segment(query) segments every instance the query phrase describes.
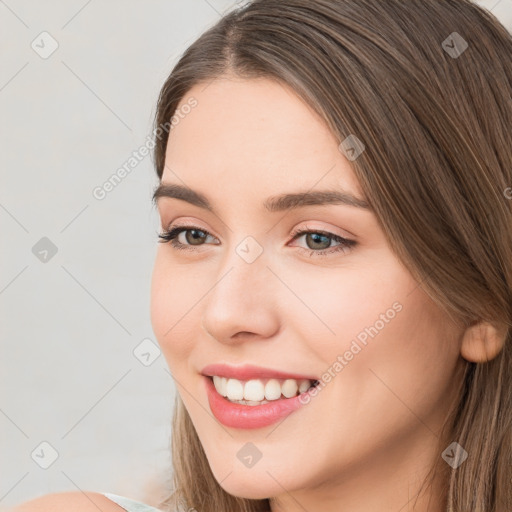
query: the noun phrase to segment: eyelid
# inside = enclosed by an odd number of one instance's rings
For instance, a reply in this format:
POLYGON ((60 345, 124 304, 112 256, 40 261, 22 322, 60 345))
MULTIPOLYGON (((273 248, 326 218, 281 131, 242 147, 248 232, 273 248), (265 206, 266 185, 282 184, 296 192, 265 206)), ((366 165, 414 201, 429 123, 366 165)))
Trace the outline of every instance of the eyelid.
POLYGON ((292 229, 290 236, 295 237, 296 235, 305 231, 311 231, 317 233, 322 233, 329 236, 334 236, 349 240, 356 242, 358 237, 346 230, 342 230, 341 228, 334 227, 322 227, 314 225, 311 225, 311 221, 308 222, 310 223, 302 224, 292 229))
POLYGON ((210 229, 204 228, 206 227, 201 227, 201 221, 197 220, 193 217, 185 217, 178 220, 173 219, 168 222, 161 222, 162 229, 168 231, 180 227, 184 229, 197 229, 208 233, 214 236, 210 229))

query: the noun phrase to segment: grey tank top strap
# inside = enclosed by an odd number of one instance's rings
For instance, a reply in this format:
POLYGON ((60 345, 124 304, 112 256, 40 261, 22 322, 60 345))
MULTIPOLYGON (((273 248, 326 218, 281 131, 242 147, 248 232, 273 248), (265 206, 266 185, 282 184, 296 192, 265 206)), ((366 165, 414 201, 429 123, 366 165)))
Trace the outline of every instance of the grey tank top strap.
POLYGON ((134 500, 129 498, 110 493, 100 493, 105 496, 110 500, 119 505, 128 512, 162 512, 161 510, 143 503, 134 500))

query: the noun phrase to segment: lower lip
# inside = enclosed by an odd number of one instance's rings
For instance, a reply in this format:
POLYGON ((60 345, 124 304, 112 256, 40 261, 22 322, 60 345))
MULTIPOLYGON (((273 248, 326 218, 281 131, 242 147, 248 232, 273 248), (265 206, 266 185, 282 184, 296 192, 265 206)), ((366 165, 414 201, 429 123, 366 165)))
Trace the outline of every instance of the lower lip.
POLYGON ((246 429, 259 428, 271 425, 289 415, 307 403, 301 403, 300 398, 309 393, 309 390, 292 398, 282 398, 265 404, 253 406, 239 404, 231 402, 216 391, 212 378, 204 377, 209 404, 212 412, 216 419, 226 426, 230 427, 246 429))

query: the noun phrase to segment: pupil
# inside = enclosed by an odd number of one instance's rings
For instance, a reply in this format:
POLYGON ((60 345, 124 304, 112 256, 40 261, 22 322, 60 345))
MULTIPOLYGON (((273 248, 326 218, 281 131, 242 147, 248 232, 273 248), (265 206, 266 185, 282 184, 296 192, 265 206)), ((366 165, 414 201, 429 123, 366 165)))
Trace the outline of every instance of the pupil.
POLYGON ((310 247, 310 245, 308 242, 308 247, 312 249, 325 249, 329 247, 330 246, 330 242, 329 238, 325 235, 314 233, 315 234, 311 234, 307 235, 307 239, 308 241, 310 236, 312 238, 314 243, 320 243, 322 242, 318 240, 323 238, 327 243, 326 246, 324 243, 324 247, 310 247))
POLYGON ((191 243, 193 245, 200 245, 200 244, 205 236, 204 232, 203 232, 199 230, 193 229, 187 231, 186 234, 187 243, 191 243), (196 236, 197 235, 192 236, 192 232, 193 233, 195 234, 199 233, 202 235, 196 236))

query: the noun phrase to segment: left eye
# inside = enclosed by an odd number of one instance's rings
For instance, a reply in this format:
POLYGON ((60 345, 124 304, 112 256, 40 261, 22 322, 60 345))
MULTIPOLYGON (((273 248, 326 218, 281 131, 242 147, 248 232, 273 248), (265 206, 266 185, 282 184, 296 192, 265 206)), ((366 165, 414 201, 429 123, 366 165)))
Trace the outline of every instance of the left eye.
MULTIPOLYGON (((308 248, 298 247, 302 250, 309 251, 309 256, 321 256, 340 251, 347 251, 358 243, 353 240, 347 239, 328 232, 308 230, 293 232, 293 240, 306 236, 305 240, 308 248), (332 246, 332 241, 338 242, 338 245, 332 246)), ((210 233, 205 230, 192 226, 180 226, 163 232, 158 235, 160 243, 166 243, 170 242, 175 249, 184 250, 190 250, 195 251, 194 246, 203 245, 208 237, 215 238, 210 233), (179 237, 183 232, 185 236, 184 242, 179 240, 179 237)))
POLYGON ((356 245, 356 242, 328 232, 309 230, 295 232, 293 236, 293 240, 300 238, 304 236, 306 241, 307 249, 302 249, 310 251, 310 256, 325 255, 340 251, 347 251, 351 248, 356 245), (335 246, 332 246, 332 239, 339 244, 335 246))

